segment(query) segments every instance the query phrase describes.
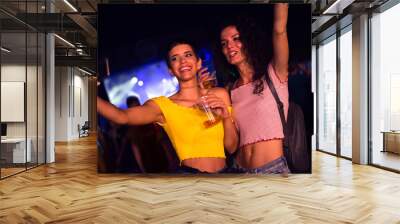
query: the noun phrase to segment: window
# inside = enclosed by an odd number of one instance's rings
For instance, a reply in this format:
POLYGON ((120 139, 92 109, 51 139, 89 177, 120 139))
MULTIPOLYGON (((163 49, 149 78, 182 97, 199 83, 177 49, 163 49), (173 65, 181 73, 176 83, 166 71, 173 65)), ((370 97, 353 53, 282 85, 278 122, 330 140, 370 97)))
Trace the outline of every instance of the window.
POLYGON ((321 150, 332 153, 336 153, 336 90, 336 38, 334 35, 329 42, 329 40, 325 43, 320 45, 318 49, 318 97, 318 149, 321 150))
POLYGON ((370 103, 371 105, 370 117, 371 116, 372 163, 378 165, 393 169, 400 170, 400 139, 400 65, 398 55, 400 51, 400 30, 395 28, 400 20, 400 6, 399 4, 381 13, 374 15, 371 19, 371 27, 372 31, 371 42, 371 95, 370 103))
MULTIPOLYGON (((2 140, 0 146, 0 178, 4 178, 11 175, 18 173, 45 163, 45 60, 46 56, 45 47, 45 34, 18 21, 6 14, 0 11, 0 16, 5 21, 9 21, 8 26, 3 26, 0 30, 0 40, 1 50, 0 67, 1 71, 0 80, 1 83, 0 88, 2 97, 0 99, 0 108, 1 114, 6 115, 1 118, 1 124, 7 126, 7 133, 2 134, 2 140), (9 108, 19 108, 14 110, 9 108)), ((41 1, 21 2, 17 3, 21 10, 21 16, 24 12, 31 13, 38 13, 45 2, 41 1)))
POLYGON ((340 154, 345 157, 352 158, 352 31, 350 26, 348 30, 344 31, 344 32, 340 37, 340 154))

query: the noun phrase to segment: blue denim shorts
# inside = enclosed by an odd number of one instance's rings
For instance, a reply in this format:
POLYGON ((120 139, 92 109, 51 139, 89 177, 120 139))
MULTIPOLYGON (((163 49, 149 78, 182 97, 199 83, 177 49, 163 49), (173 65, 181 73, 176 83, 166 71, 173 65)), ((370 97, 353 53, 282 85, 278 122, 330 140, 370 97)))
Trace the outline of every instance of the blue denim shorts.
POLYGON ((236 162, 235 160, 233 167, 233 168, 237 173, 258 174, 286 174, 290 173, 290 171, 288 167, 287 162, 284 156, 282 156, 262 166, 257 168, 253 168, 249 169, 240 167, 236 162))

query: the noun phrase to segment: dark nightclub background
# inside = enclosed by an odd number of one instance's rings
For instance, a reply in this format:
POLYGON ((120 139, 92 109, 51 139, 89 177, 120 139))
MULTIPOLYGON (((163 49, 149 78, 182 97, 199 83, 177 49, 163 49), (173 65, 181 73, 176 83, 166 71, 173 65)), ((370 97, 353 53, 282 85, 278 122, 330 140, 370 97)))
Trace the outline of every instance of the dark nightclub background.
MULTIPOLYGON (((265 40, 271 44, 271 36, 273 13, 273 5, 267 4, 211 4, 207 5, 195 4, 178 5, 172 4, 161 5, 155 4, 113 5, 98 5, 98 76, 103 85, 99 87, 98 95, 122 109, 127 108, 127 98, 131 96, 137 97, 141 104, 154 97, 163 95, 168 97, 177 91, 178 82, 168 71, 164 58, 166 53, 164 49, 168 42, 177 38, 184 38, 194 42, 205 66, 212 70, 216 68, 214 61, 219 40, 219 23, 239 17, 246 18, 252 18, 257 24, 258 29, 265 31, 266 35, 265 40)), ((98 147, 99 151, 99 172, 172 172, 179 164, 172 146, 162 128, 155 125, 151 125, 131 127, 119 127, 99 117, 98 147), (141 161, 137 160, 138 153, 141 161)), ((311 4, 295 4, 289 6, 289 15, 287 28, 289 41, 290 55, 290 69, 289 88, 290 98, 301 106, 304 113, 311 157, 311 136, 313 132, 313 98, 311 90, 311 4)), ((217 70, 218 85, 222 87, 226 84, 217 70)))

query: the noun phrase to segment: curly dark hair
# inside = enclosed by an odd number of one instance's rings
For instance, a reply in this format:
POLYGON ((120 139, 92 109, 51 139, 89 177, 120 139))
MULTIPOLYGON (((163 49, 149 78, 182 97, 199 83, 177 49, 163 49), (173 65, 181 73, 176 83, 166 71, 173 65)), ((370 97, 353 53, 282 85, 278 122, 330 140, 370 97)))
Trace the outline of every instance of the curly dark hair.
POLYGON ((268 62, 272 59, 272 54, 270 51, 272 44, 271 37, 267 35, 267 28, 256 24, 255 19, 245 16, 247 17, 239 17, 231 21, 225 21, 219 25, 218 40, 214 50, 216 53, 215 62, 217 70, 221 73, 219 76, 226 85, 231 86, 240 77, 239 73, 234 65, 229 64, 222 52, 222 47, 220 41, 220 34, 223 29, 229 26, 235 26, 239 33, 239 37, 243 46, 243 51, 249 63, 252 67, 254 71, 253 80, 253 93, 260 95, 264 89, 263 80, 266 76, 268 62))

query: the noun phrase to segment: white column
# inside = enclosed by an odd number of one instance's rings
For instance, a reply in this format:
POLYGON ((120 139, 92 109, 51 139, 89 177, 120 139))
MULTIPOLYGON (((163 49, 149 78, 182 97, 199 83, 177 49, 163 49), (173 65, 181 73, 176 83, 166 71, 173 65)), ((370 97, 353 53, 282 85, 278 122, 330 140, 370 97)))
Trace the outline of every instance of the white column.
POLYGON ((353 72, 352 87, 352 96, 353 94, 352 108, 352 162, 359 164, 368 164, 368 15, 364 14, 357 18, 353 19, 352 30, 352 44, 353 48, 352 59, 353 64, 352 68, 353 72))
MULTIPOLYGON (((46 163, 50 163, 55 162, 55 147, 54 143, 55 129, 55 45, 54 36, 51 32, 46 35, 46 163)), ((54 12, 54 7, 50 1, 46 1, 47 12, 54 12)))

